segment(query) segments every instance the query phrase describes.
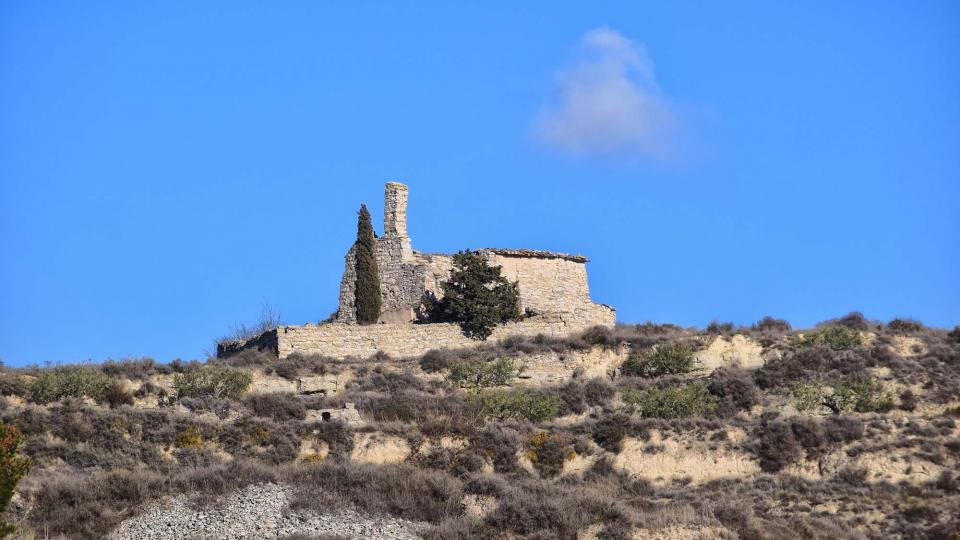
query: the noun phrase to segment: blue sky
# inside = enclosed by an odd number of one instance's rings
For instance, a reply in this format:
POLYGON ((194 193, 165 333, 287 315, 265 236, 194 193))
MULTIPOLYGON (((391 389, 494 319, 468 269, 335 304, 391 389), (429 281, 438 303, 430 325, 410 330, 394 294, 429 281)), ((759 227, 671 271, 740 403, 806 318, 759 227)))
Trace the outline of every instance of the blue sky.
POLYGON ((621 321, 658 321, 701 326, 714 319, 748 324, 770 313, 802 327, 856 309, 872 318, 915 317, 938 327, 960 324, 960 7, 956 2, 601 2, 363 3, 277 2, 4 2, 0 8, 0 357, 8 365, 149 355, 160 360, 202 358, 214 339, 239 323, 254 323, 267 303, 292 325, 325 318, 335 307, 344 253, 353 241, 357 206, 366 201, 380 230, 383 182, 401 180, 411 187, 409 229, 416 249, 441 252, 483 246, 539 248, 587 254, 593 298, 616 306, 621 321))

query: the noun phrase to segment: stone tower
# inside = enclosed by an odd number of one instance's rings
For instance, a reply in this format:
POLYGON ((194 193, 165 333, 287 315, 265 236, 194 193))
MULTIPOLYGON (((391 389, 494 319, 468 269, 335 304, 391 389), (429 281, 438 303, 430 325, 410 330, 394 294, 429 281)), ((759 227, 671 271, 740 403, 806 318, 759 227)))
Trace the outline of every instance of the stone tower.
POLYGON ((378 250, 386 250, 388 259, 399 262, 408 262, 413 260, 413 253, 411 240, 407 233, 407 218, 408 186, 395 182, 389 182, 385 184, 384 201, 384 235, 379 243, 378 250))

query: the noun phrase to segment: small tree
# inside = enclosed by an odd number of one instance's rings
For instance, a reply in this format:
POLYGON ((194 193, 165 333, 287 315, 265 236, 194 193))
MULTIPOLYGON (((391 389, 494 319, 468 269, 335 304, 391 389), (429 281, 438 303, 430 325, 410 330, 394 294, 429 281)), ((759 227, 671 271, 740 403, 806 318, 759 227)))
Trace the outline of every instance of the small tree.
POLYGON ((674 343, 672 344, 661 344, 644 351, 632 351, 621 367, 622 374, 626 376, 656 377, 668 374, 679 374, 688 373, 694 370, 696 360, 692 349, 684 343, 674 343))
POLYGON ((359 324, 375 324, 379 319, 381 307, 381 293, 379 276, 376 258, 376 244, 370 214, 365 205, 361 205, 358 215, 358 221, 357 240, 355 244, 355 269, 356 273, 355 290, 355 301, 356 317, 359 324))
POLYGON ((512 360, 503 358, 492 361, 464 361, 455 363, 451 366, 447 379, 455 385, 478 392, 489 387, 509 385, 522 370, 522 367, 518 368, 512 360))
MULTIPOLYGON (((5 512, 14 493, 17 484, 21 478, 28 473, 31 465, 29 458, 19 455, 18 451, 23 439, 18 429, 14 425, 0 424, 0 514, 5 512)), ((0 520, 0 538, 4 538, 14 531, 14 526, 0 520)))
POLYGON ((502 276, 500 266, 490 266, 480 254, 466 250, 453 255, 453 270, 449 279, 442 283, 443 298, 429 306, 430 319, 437 321, 455 322, 460 325, 465 335, 474 339, 482 340, 488 338, 496 325, 512 320, 520 318, 518 283, 510 282, 502 276))
POLYGON ((173 387, 176 391, 179 398, 201 398, 208 397, 236 399, 246 391, 252 382, 251 374, 241 369, 215 366, 205 366, 187 370, 174 378, 173 387))

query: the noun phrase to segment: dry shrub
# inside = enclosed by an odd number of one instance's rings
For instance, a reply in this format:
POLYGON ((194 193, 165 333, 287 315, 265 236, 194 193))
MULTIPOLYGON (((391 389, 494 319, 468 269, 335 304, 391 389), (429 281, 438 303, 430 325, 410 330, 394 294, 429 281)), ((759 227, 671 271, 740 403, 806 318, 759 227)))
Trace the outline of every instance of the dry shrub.
POLYGON ((924 330, 924 326, 922 322, 912 319, 903 319, 897 318, 890 321, 887 325, 887 330, 895 334, 908 335, 922 332, 924 330))
POLYGON ((616 414, 606 414, 594 424, 591 433, 592 438, 600 447, 609 452, 618 453, 623 449, 623 441, 627 434, 630 423, 629 417, 624 414, 618 413, 616 414))
POLYGON ((866 331, 870 329, 870 324, 861 312, 857 311, 853 311, 839 318, 821 322, 817 324, 818 328, 826 326, 842 326, 861 331, 866 331))
POLYGON ((535 468, 542 477, 549 478, 555 477, 562 471, 564 462, 574 458, 576 454, 572 446, 571 441, 565 434, 544 431, 536 434, 525 444, 527 458, 532 462, 535 468))
POLYGON ((473 434, 470 438, 470 446, 485 458, 491 461, 496 472, 505 474, 516 473, 520 470, 516 457, 517 451, 520 446, 522 437, 514 427, 495 424, 487 424, 483 429, 473 434))
POLYGON ((591 406, 604 406, 615 396, 615 388, 608 382, 599 378, 593 378, 586 381, 583 386, 583 391, 584 401, 591 406))
POLYGON ((448 349, 433 349, 426 352, 419 361, 419 365, 422 370, 427 373, 436 373, 448 368, 452 361, 451 354, 448 349))
POLYGON ((148 357, 134 359, 130 358, 118 361, 112 360, 107 360, 100 364, 101 371, 112 378, 125 378, 134 381, 147 381, 152 375, 163 374, 168 374, 173 371, 169 365, 158 363, 153 359, 148 357))
POLYGON ((115 408, 124 405, 134 405, 134 396, 129 389, 128 385, 120 381, 114 379, 104 392, 103 397, 103 401, 107 403, 110 408, 115 408))
POLYGON ((835 351, 826 346, 813 346, 776 358, 772 359, 754 372, 754 377, 757 385, 764 390, 788 387, 798 381, 821 380, 827 381, 836 380, 846 377, 867 377, 866 368, 877 363, 871 351, 835 351))
POLYGON ((776 319, 770 316, 766 316, 751 326, 751 331, 767 334, 783 334, 792 330, 790 323, 782 319, 776 319))
POLYGON ((347 459, 352 451, 354 446, 353 432, 343 422, 337 421, 330 421, 316 423, 307 427, 307 431, 328 445, 330 457, 336 459, 347 459))
POLYGON ((720 322, 715 320, 710 322, 703 332, 710 335, 729 335, 733 333, 735 329, 735 325, 731 322, 720 322))
POLYGON ((526 538, 575 540, 583 529, 596 523, 603 523, 601 538, 628 539, 633 527, 632 512, 620 503, 588 487, 567 487, 543 481, 529 479, 519 481, 506 488, 499 497, 497 508, 485 518, 480 529, 471 531, 473 537, 507 537, 518 535, 526 538))
POLYGON ((802 458, 802 451, 789 424, 781 420, 774 420, 765 423, 761 426, 758 457, 761 470, 768 472, 777 472, 802 458))
POLYGON ((291 420, 303 420, 306 415, 306 409, 302 400, 296 395, 292 393, 268 393, 248 395, 243 402, 256 416, 268 417, 280 422, 291 420))
POLYGON ((372 465, 330 461, 317 464, 304 464, 289 470, 285 476, 286 481, 294 486, 295 494, 291 505, 296 508, 306 508, 323 513, 332 508, 354 507, 372 516, 390 515, 410 520, 436 523, 459 514, 462 485, 459 481, 441 472, 421 470, 408 465, 372 465))
POLYGON ((713 372, 708 383, 708 390, 718 398, 717 414, 723 417, 731 416, 742 410, 748 410, 761 402, 761 395, 748 372, 740 368, 730 367, 721 367, 713 372))

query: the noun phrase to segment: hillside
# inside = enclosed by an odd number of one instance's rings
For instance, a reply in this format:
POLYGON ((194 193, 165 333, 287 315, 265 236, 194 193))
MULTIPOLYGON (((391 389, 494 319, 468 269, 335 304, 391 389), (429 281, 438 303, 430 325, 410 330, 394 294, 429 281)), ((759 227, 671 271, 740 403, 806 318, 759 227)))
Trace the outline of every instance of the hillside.
POLYGON ((960 332, 928 328, 913 321, 872 322, 855 313, 800 332, 770 317, 748 328, 714 323, 704 331, 650 323, 593 329, 569 338, 515 338, 471 349, 431 351, 421 357, 338 359, 293 355, 283 359, 252 350, 202 363, 133 359, 89 365, 1 370, 1 422, 17 426, 26 438, 21 449, 34 462, 6 513, 19 538, 515 538, 612 539, 635 538, 958 538, 960 523, 960 332))

